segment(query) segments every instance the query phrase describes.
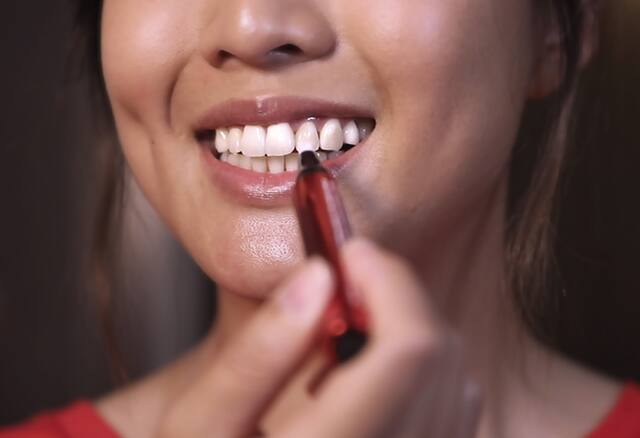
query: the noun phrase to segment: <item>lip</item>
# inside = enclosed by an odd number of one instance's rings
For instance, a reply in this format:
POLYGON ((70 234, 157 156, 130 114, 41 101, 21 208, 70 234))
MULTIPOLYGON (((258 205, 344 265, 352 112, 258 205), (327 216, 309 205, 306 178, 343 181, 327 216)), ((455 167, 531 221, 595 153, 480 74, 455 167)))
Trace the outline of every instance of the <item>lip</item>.
MULTIPOLYGON (((359 107, 327 101, 295 97, 265 97, 249 100, 230 100, 211 108, 198 122, 194 128, 194 134, 202 130, 211 130, 220 127, 251 125, 267 125, 304 119, 311 117, 354 118, 368 118, 375 119, 371 112, 359 107)), ((206 172, 213 183, 235 202, 253 207, 269 208, 286 206, 292 204, 292 193, 298 172, 286 172, 274 174, 255 172, 231 165, 217 159, 206 145, 199 144, 206 172)), ((324 161, 323 166, 337 179, 350 169, 369 139, 366 138, 356 146, 338 157, 324 161)))
POLYGON ((291 96, 278 97, 272 96, 267 96, 251 99, 229 100, 215 106, 207 111, 198 121, 194 127, 194 132, 202 130, 214 129, 222 127, 253 125, 268 125, 305 119, 310 117, 355 118, 374 118, 372 112, 364 108, 330 101, 291 96))
MULTIPOLYGON (((200 145, 206 172, 214 185, 218 187, 235 202, 254 207, 265 208, 283 207, 292 204, 292 194, 298 172, 284 172, 275 174, 256 172, 244 169, 219 160, 215 157, 208 147, 200 145)), ((336 158, 326 160, 322 164, 334 178, 338 179, 350 169, 357 160, 360 151, 364 149, 367 138, 355 147, 336 158)))

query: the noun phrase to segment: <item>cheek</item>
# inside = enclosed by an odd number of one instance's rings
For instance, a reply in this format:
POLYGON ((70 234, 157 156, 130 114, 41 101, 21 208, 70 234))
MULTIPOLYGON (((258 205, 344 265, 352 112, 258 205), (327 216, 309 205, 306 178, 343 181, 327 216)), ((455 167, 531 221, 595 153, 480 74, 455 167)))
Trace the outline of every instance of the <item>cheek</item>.
MULTIPOLYGON (((527 68, 532 46, 532 10, 528 0, 484 0, 480 1, 452 0, 445 2, 437 0, 408 0, 390 3, 384 0, 359 1, 348 2, 351 7, 345 10, 343 20, 349 22, 344 31, 348 35, 347 42, 354 45, 357 53, 368 63, 380 89, 407 90, 411 92, 422 91, 412 97, 433 93, 437 87, 443 87, 449 91, 455 88, 465 87, 471 78, 477 87, 490 78, 489 74, 497 74, 494 80, 503 81, 506 86, 512 85, 513 79, 504 76, 527 68)), ((397 93, 388 93, 387 98, 397 99, 397 93)))
MULTIPOLYGON (((183 170, 192 163, 179 157, 181 139, 176 139, 168 125, 171 91, 178 76, 195 44, 198 23, 191 18, 200 4, 192 1, 188 8, 174 0, 143 1, 119 0, 105 0, 102 15, 101 54, 105 81, 120 143, 133 174, 149 200, 173 229, 180 218, 167 213, 174 210, 177 202, 169 188, 180 173, 193 174, 183 170)), ((179 201, 186 204, 191 200, 187 199, 179 201)))
POLYGON ((360 16, 349 30, 351 39, 368 64, 385 99, 383 106, 389 109, 379 121, 378 141, 384 145, 375 161, 378 166, 370 166, 361 181, 352 181, 353 196, 361 205, 355 210, 369 210, 370 216, 387 218, 379 223, 387 229, 410 233, 404 240, 386 231, 377 230, 399 245, 416 238, 416 233, 422 232, 443 235, 443 228, 454 221, 471 217, 479 202, 489 200, 493 190, 504 181, 511 149, 514 143, 529 81, 532 47, 531 11, 528 2, 508 0, 466 1, 408 0, 391 4, 378 0, 379 5, 352 9, 352 15, 358 9, 360 16), (379 180, 379 190, 374 201, 366 202, 366 196, 357 189, 365 180, 379 180), (382 2, 387 5, 385 14, 373 13, 384 9, 382 2))
POLYGON ((241 212, 223 209, 222 215, 218 219, 212 229, 211 221, 205 220, 198 228, 203 231, 209 228, 208 239, 186 239, 185 244, 200 266, 204 267, 223 289, 242 295, 259 298, 266 296, 299 261, 304 251, 298 231, 297 220, 291 211, 252 211, 241 212))
POLYGON ((189 17, 193 12, 179 2, 172 1, 142 2, 127 0, 105 0, 102 18, 102 35, 101 44, 103 68, 108 92, 115 111, 127 111, 133 116, 139 118, 166 114, 170 90, 169 84, 173 82, 190 51, 198 28, 189 17))

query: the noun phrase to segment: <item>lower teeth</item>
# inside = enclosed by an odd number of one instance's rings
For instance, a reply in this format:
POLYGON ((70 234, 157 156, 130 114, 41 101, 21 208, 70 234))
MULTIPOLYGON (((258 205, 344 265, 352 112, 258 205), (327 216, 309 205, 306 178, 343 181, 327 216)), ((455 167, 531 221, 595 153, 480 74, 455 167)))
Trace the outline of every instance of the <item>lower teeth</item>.
MULTIPOLYGON (((299 152, 294 152, 285 156, 276 156, 248 157, 240 153, 223 152, 219 157, 220 160, 229 164, 248 170, 264 173, 279 173, 291 171, 297 171, 299 168, 299 152)), ((321 162, 329 159, 337 158, 351 147, 343 147, 343 150, 331 152, 316 151, 321 162)))

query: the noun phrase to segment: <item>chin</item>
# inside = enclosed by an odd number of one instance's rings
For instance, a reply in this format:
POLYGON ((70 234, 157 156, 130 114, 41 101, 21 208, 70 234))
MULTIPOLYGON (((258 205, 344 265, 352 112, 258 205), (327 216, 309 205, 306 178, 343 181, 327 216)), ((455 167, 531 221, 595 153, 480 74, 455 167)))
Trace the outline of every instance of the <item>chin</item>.
POLYGON ((222 290, 251 299, 263 299, 269 296, 305 258, 304 248, 299 234, 297 221, 292 211, 262 211, 256 214, 244 215, 236 220, 233 228, 226 233, 215 236, 217 243, 204 248, 201 253, 205 259, 200 264, 204 271, 222 290), (210 251, 212 247, 220 250, 210 251))

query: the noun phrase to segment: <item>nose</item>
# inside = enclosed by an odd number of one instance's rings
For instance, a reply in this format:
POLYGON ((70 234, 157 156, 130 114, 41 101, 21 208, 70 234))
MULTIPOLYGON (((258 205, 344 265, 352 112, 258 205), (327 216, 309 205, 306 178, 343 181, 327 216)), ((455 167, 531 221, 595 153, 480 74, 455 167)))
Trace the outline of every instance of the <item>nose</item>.
POLYGON ((327 19, 311 0, 228 0, 219 2, 212 19, 205 30, 203 53, 211 65, 219 68, 228 63, 238 62, 258 68, 274 68, 322 58, 331 54, 336 47, 336 37, 327 19))

